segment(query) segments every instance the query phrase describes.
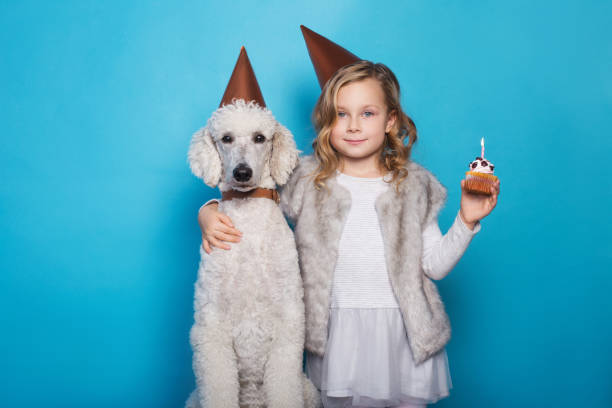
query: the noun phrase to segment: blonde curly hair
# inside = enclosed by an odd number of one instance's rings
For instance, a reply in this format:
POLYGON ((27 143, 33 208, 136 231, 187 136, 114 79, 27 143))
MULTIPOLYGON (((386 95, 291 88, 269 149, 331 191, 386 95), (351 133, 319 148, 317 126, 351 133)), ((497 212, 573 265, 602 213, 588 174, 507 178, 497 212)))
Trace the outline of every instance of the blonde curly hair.
POLYGON ((410 117, 402 110, 400 102, 400 85, 392 71, 383 64, 363 60, 340 68, 328 81, 324 87, 313 112, 312 119, 317 135, 312 145, 314 153, 319 165, 314 174, 314 184, 317 189, 325 187, 325 182, 340 167, 340 158, 338 153, 331 144, 330 139, 332 129, 336 122, 337 114, 337 96, 340 88, 350 83, 372 78, 378 81, 383 91, 388 114, 394 114, 396 119, 392 129, 385 136, 384 144, 381 149, 379 164, 384 171, 390 172, 392 176, 389 182, 396 182, 396 188, 407 175, 406 164, 409 160, 412 146, 417 141, 417 131, 414 123, 410 117))

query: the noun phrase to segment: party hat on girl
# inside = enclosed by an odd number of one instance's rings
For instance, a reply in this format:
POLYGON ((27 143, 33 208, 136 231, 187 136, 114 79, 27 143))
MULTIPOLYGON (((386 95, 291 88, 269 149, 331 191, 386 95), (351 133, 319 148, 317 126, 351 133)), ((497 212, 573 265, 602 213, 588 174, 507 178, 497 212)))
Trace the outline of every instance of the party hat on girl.
POLYGON ((339 45, 302 25, 300 27, 313 65, 321 88, 323 88, 326 83, 333 74, 340 68, 346 65, 363 60, 339 45))
POLYGON ((255 101, 262 107, 266 106, 259 86, 249 59, 244 46, 242 45, 239 56, 219 107, 224 105, 231 104, 233 99, 243 99, 247 102, 251 101, 255 101))

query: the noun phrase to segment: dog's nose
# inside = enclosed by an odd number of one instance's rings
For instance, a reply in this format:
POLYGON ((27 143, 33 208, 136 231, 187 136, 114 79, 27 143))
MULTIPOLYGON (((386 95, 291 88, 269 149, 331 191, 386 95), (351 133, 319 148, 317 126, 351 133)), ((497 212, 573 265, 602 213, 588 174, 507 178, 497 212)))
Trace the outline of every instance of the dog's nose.
POLYGON ((239 182, 244 182, 249 181, 252 175, 252 169, 245 164, 241 162, 233 171, 233 177, 239 182))

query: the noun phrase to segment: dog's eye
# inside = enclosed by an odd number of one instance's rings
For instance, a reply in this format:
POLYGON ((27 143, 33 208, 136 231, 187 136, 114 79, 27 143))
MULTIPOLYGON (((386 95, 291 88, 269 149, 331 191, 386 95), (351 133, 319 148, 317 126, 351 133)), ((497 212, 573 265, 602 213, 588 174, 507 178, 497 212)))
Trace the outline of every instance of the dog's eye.
POLYGON ((228 134, 225 134, 221 139, 222 142, 225 143, 231 143, 233 140, 232 136, 228 134))
POLYGON ((256 134, 253 139, 255 143, 261 143, 265 142, 266 139, 264 138, 266 137, 261 134, 256 134))

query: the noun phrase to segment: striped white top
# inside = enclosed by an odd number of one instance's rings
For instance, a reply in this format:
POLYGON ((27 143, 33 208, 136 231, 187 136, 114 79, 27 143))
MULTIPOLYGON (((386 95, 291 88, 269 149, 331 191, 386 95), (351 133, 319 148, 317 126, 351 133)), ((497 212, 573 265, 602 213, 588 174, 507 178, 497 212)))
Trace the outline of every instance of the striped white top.
MULTIPOLYGON (((375 207, 376 197, 393 187, 381 178, 360 178, 337 173, 337 181, 351 193, 351 205, 339 243, 339 249, 332 287, 331 308, 400 308, 393 293, 389 279, 384 254, 384 245, 375 207)), ((423 269, 431 278, 440 279, 446 275, 460 259, 472 238, 480 229, 479 222, 472 232, 464 225, 458 214, 453 225, 443 238, 436 219, 423 230, 423 269)))

